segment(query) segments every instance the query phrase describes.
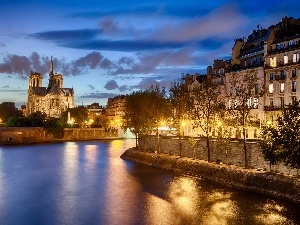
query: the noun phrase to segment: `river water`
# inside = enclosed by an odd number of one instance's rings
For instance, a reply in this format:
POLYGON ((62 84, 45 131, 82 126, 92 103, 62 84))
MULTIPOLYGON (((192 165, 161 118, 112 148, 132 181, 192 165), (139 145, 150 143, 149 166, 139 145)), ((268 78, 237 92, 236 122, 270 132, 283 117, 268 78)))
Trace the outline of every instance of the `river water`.
POLYGON ((102 141, 72 142, 18 146, 0 146, 0 225, 7 225, 69 225, 141 225, 145 224, 154 225, 187 225, 202 224, 206 225, 281 224, 291 225, 300 223, 300 205, 256 194, 229 188, 203 180, 197 179, 142 165, 120 159, 120 155, 128 148, 134 146, 135 140, 115 140, 113 141, 102 141))

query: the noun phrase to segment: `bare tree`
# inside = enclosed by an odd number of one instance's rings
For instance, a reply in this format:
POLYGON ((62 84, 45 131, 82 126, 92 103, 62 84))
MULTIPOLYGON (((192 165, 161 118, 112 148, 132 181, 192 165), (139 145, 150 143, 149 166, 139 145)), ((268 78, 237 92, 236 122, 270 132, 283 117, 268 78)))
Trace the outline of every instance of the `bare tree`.
POLYGON ((221 101, 222 97, 218 85, 215 84, 211 78, 206 76, 202 76, 202 78, 197 78, 197 84, 192 88, 191 92, 191 96, 194 103, 194 106, 190 112, 190 115, 193 120, 194 127, 199 127, 206 137, 207 157, 208 162, 212 161, 211 160, 210 151, 210 136, 211 130, 215 127, 221 112, 224 108, 223 101, 221 101))
POLYGON ((245 165, 246 169, 248 166, 247 154, 246 139, 246 130, 247 126, 253 125, 257 124, 251 112, 259 107, 259 100, 263 95, 265 93, 263 83, 263 78, 257 76, 257 70, 253 69, 254 70, 248 70, 245 72, 233 72, 228 74, 227 78, 230 90, 228 96, 228 110, 232 124, 238 128, 241 127, 242 131, 243 139, 243 145, 245 165))

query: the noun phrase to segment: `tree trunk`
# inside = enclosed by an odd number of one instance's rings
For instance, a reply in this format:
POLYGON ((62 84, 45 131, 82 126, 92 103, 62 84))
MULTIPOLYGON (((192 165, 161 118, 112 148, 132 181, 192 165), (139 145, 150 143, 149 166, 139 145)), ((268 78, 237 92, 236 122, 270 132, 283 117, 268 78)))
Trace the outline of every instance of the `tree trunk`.
POLYGON ((243 140, 244 144, 243 142, 244 153, 245 167, 246 168, 248 168, 247 152, 246 143, 246 132, 244 126, 243 128, 243 140))
POLYGON ((180 131, 179 138, 179 155, 181 158, 182 146, 182 140, 181 133, 180 131))
POLYGON ((210 149, 209 138, 209 134, 206 135, 207 150, 207 159, 209 163, 211 159, 210 158, 210 149))

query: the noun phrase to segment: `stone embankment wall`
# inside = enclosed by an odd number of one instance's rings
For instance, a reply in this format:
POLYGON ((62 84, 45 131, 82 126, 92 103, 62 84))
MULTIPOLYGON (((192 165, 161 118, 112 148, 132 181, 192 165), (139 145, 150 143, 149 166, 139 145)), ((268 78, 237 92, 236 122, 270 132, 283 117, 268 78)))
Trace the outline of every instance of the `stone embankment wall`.
POLYGON ((128 149, 122 154, 121 158, 143 164, 180 173, 196 177, 199 177, 240 189, 257 192, 271 196, 280 198, 295 202, 300 203, 300 182, 299 178, 278 174, 274 174, 262 171, 258 171, 254 169, 244 169, 238 166, 213 163, 208 163, 207 161, 172 155, 145 152, 134 149, 128 149))
POLYGON ((87 140, 108 139, 114 139, 119 137, 118 130, 113 129, 109 130, 104 129, 100 128, 53 128, 31 127, 6 127, 4 128, 0 128, 0 144, 26 144, 44 142, 67 141, 87 140))
MULTIPOLYGON (((180 156, 203 160, 207 160, 207 155, 206 138, 194 138, 194 146, 192 143, 190 138, 186 137, 180 140, 175 137, 160 137, 158 142, 158 138, 154 136, 149 136, 141 138, 140 142, 141 150, 151 152, 156 152, 180 156)), ((228 165, 245 166, 243 144, 243 140, 239 139, 234 140, 229 143, 226 149, 225 148, 221 149, 217 146, 217 143, 215 139, 210 140, 210 151, 211 161, 216 162, 221 162, 228 165)), ((247 150, 248 168, 254 168, 264 170, 270 172, 270 167, 268 162, 264 160, 264 158, 261 152, 261 149, 257 140, 247 140, 247 150)), ((297 170, 289 168, 281 164, 276 165, 272 165, 272 170, 281 173, 291 175, 297 175, 297 170)))

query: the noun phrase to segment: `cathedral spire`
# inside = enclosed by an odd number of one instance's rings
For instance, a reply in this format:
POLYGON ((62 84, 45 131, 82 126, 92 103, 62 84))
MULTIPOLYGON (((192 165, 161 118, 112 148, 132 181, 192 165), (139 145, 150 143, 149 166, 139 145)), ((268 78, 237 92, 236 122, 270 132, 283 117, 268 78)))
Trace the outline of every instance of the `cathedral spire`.
POLYGON ((50 68, 49 75, 53 75, 54 74, 53 71, 53 58, 51 55, 50 68))
POLYGON ((53 58, 51 55, 50 65, 49 78, 48 89, 52 89, 51 88, 54 84, 54 80, 52 79, 54 79, 53 64, 53 58))

